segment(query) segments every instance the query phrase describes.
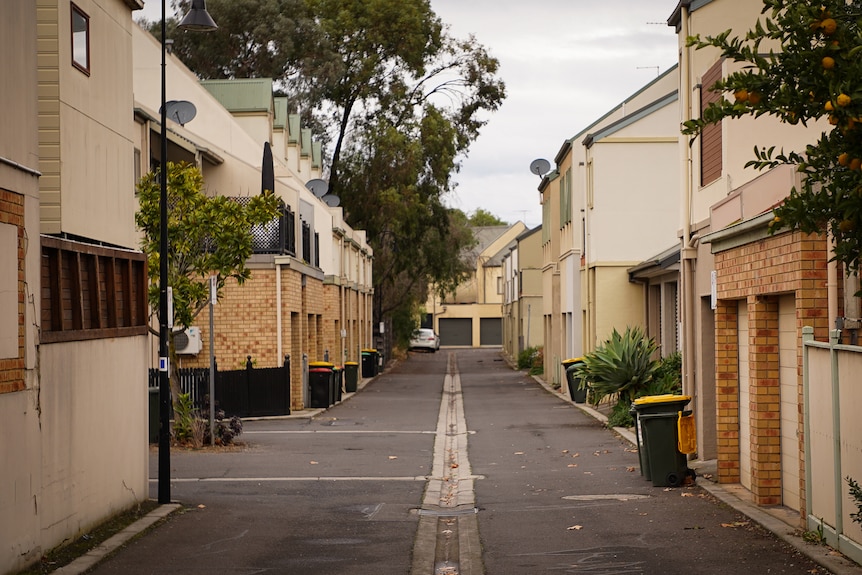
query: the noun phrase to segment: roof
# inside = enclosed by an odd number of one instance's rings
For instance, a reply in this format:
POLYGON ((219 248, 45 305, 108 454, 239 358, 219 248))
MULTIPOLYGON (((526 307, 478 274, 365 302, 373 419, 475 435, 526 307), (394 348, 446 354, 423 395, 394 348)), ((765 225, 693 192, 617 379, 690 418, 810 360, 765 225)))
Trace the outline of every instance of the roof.
POLYGON ((272 110, 274 105, 273 98, 273 83, 271 79, 252 79, 212 80, 202 80, 201 85, 213 95, 225 109, 233 113, 238 112, 268 112, 272 110))
POLYGON ((288 109, 288 99, 285 97, 276 97, 274 100, 274 116, 273 127, 276 129, 284 129, 287 127, 288 115, 287 111, 288 109))
POLYGON ((680 245, 674 245, 674 246, 639 264, 628 269, 627 272, 631 281, 653 277, 659 273, 663 273, 667 270, 675 270, 679 268, 680 256, 680 245))

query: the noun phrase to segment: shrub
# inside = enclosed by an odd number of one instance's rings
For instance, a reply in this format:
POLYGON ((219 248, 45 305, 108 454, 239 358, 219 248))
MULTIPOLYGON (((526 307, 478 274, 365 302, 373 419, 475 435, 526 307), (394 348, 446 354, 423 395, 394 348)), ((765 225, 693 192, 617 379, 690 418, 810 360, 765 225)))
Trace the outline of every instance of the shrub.
POLYGON ((540 346, 536 346, 525 349, 519 353, 517 363, 518 369, 524 370, 528 370, 531 375, 538 375, 543 373, 543 348, 540 346))
MULTIPOLYGON (((211 444, 210 436, 208 396, 203 411, 205 415, 195 408, 188 393, 179 395, 174 415, 174 438, 177 443, 199 448, 206 444, 211 444)), ((215 414, 214 430, 215 436, 215 444, 224 446, 229 445, 242 433, 242 420, 235 415, 226 421, 224 410, 216 409, 215 414)))

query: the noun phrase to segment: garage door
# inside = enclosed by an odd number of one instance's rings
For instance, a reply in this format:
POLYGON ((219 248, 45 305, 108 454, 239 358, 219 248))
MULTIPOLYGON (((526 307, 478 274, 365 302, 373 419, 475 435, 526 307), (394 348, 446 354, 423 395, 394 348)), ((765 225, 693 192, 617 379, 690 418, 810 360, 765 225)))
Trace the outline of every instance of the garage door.
POLYGON ((779 300, 779 369, 780 391, 780 419, 781 431, 780 446, 781 456, 782 504, 794 510, 800 509, 799 477, 800 460, 798 432, 799 428, 799 402, 796 317, 795 296, 782 296, 779 300))
POLYGON ((739 438, 740 470, 740 483, 750 491, 751 485, 750 409, 749 351, 749 331, 747 302, 743 300, 738 303, 738 341, 739 359, 738 363, 739 369, 739 438))
POLYGON ((502 346, 502 318, 480 318, 480 346, 502 346))
POLYGON ((439 318, 439 325, 441 346, 472 346, 472 318, 439 318))

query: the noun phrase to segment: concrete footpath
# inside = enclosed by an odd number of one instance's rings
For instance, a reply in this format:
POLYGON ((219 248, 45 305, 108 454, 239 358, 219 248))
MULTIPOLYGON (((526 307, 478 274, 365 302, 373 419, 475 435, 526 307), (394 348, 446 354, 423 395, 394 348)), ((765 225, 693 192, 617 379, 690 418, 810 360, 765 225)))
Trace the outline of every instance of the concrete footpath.
MULTIPOLYGON (((724 486, 714 482, 715 462, 691 462, 691 466, 698 474, 697 485, 724 503, 763 527, 810 559, 836 575, 862 575, 862 567, 836 552, 830 552, 827 547, 813 545, 803 540, 797 515, 783 508, 769 509, 758 507, 745 497, 747 492, 737 486, 724 486)), ((91 569, 100 561, 127 543, 181 508, 178 504, 161 505, 160 507, 68 565, 55 571, 56 575, 79 575, 91 569)), ((292 419, 313 418, 326 411, 325 408, 298 412, 282 417, 292 419)), ((606 416, 587 405, 574 404, 577 408, 597 420, 607 423, 606 416)), ((613 431, 634 446, 638 444, 631 430, 615 427, 613 431)), ((535 381, 549 393, 565 402, 570 402, 567 398, 535 376, 535 381)), ((372 379, 363 379, 358 385, 358 394, 372 379)), ((342 402, 349 401, 355 394, 343 395, 342 402)))

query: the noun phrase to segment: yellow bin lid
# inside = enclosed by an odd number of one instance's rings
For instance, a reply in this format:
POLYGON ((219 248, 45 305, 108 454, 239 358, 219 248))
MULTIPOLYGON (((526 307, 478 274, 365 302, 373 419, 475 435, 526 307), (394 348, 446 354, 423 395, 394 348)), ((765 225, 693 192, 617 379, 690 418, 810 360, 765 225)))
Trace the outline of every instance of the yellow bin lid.
POLYGON ((576 363, 579 362, 583 362, 583 357, 577 357, 575 358, 571 358, 563 360, 561 363, 566 364, 576 363))
POLYGON ((377 352, 377 349, 371 348, 365 348, 367 349, 362 349, 361 352, 368 352, 373 353, 377 352))
POLYGON ((355 366, 359 365, 358 362, 350 361, 348 361, 343 365, 348 366, 355 366))
POLYGON ((324 361, 314 361, 316 362, 312 362, 308 363, 309 367, 326 367, 333 368, 335 365, 332 363, 324 361))
POLYGON ((691 400, 691 396, 670 394, 646 396, 634 400, 634 405, 641 405, 656 404, 680 402, 687 402, 691 400))

